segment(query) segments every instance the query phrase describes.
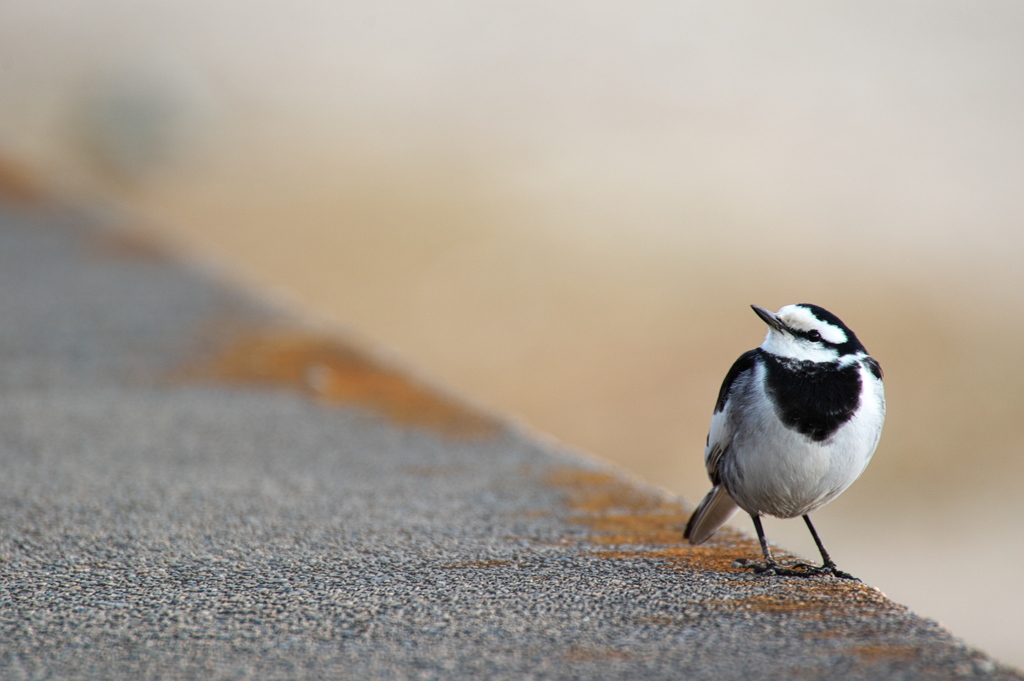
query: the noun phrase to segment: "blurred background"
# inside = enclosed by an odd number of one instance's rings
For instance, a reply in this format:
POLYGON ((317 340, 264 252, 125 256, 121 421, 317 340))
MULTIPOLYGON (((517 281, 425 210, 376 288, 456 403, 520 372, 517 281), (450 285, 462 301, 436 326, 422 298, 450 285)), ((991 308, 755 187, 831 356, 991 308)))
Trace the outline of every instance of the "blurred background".
MULTIPOLYGON (((29 171, 59 193, 110 207, 132 226, 214 260, 247 282, 271 288, 485 404, 697 502, 709 488, 702 460, 704 437, 720 382, 736 356, 760 343, 766 329, 747 306, 813 302, 833 310, 853 328, 885 369, 890 416, 876 458, 859 483, 815 517, 823 538, 839 565, 1008 663, 1024 666, 1024 545, 1024 352, 1024 5, 1014 1, 821 3, 808 1, 493 2, 388 0, 339 2, 13 0, 0 5, 0 165, 29 171)), ((817 553, 799 520, 768 522, 769 538, 810 558, 817 553)))

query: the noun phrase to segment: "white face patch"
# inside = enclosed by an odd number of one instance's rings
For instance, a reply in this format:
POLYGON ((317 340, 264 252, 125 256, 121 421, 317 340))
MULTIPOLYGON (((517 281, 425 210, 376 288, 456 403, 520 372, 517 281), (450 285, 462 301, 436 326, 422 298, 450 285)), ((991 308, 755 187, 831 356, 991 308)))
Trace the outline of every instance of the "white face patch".
POLYGON ((835 348, 825 347, 819 344, 771 329, 769 329, 767 337, 760 347, 767 352, 775 356, 788 358, 800 361, 825 362, 834 362, 839 359, 839 353, 835 348))
POLYGON ((840 328, 819 320, 806 308, 796 305, 787 305, 778 311, 777 316, 787 327, 795 330, 808 332, 815 330, 819 333, 822 339, 830 343, 842 344, 848 341, 847 334, 840 328))

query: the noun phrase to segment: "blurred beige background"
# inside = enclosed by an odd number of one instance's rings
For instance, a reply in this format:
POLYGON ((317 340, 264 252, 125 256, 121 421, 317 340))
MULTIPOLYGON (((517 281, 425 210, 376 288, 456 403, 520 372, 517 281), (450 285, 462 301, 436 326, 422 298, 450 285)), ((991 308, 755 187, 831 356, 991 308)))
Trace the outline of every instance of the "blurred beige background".
MULTIPOLYGON (((737 355, 761 342, 765 328, 747 306, 815 302, 841 315, 886 369, 889 418, 876 458, 860 482, 815 518, 839 565, 1005 661, 1024 667, 1024 581, 1010 577, 1024 561, 1024 352, 1024 39, 1024 6, 1014 2, 751 2, 509 3, 301 0, 295 3, 95 0, 89 3, 20 0, 0 5, 0 157, 30 168, 58 191, 115 207, 110 215, 223 264, 239 278, 272 288, 484 403, 696 501, 708 488, 702 462, 704 435, 720 381, 737 355)), ((801 522, 768 522, 769 538, 809 557, 816 554, 801 522)))

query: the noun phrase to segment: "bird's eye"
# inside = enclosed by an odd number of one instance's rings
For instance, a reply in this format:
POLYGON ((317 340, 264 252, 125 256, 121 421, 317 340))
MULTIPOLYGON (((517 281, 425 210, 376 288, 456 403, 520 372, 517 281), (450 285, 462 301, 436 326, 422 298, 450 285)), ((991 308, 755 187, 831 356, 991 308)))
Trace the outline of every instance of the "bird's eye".
POLYGON ((819 332, 815 330, 811 330, 808 334, 809 339, 816 342, 821 340, 821 336, 819 332))

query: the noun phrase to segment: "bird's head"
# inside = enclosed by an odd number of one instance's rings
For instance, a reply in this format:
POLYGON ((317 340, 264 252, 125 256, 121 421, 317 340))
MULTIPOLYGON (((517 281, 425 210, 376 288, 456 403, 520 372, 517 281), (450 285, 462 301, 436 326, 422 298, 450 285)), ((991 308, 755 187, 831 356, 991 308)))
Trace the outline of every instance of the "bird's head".
POLYGON ((768 326, 768 333, 760 348, 773 355, 798 361, 834 362, 848 356, 863 355, 867 352, 856 336, 838 317, 817 305, 802 303, 782 307, 776 314, 756 305, 750 306, 768 326))

